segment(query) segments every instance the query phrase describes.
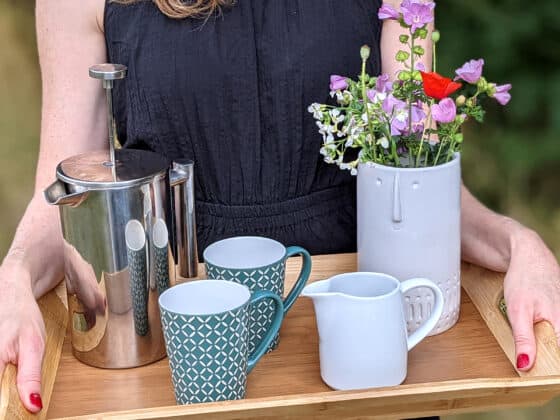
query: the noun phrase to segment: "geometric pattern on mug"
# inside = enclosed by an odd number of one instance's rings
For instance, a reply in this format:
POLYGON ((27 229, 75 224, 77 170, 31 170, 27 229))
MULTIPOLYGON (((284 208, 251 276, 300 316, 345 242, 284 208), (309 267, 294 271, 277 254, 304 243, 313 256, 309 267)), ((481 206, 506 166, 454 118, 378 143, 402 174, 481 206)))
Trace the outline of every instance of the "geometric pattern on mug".
POLYGON ((247 323, 248 311, 244 306, 239 310, 226 312, 221 314, 201 317, 191 316, 187 317, 163 311, 162 322, 177 403, 186 404, 241 399, 245 397, 247 370, 247 342, 248 334, 247 323))
MULTIPOLYGON (((249 270, 220 268, 206 263, 207 277, 211 279, 232 281, 247 286, 253 292, 260 290, 265 290, 272 291, 282 298, 284 290, 285 264, 283 260, 278 263, 261 268, 249 270)), ((250 356, 262 340, 271 326, 274 315, 275 306, 273 302, 268 299, 251 306, 249 328, 250 333, 249 344, 249 354, 250 356)), ((268 348, 267 353, 273 350, 278 346, 279 338, 278 333, 268 348)))

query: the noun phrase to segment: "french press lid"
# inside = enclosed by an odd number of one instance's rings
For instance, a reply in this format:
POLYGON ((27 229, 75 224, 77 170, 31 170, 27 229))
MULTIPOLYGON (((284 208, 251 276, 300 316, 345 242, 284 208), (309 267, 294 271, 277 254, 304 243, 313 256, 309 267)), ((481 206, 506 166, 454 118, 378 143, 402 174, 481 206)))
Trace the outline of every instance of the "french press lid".
POLYGON ((73 156, 61 162, 57 168, 57 178, 65 183, 82 187, 100 189, 119 188, 143 184, 149 182, 159 175, 165 176, 169 167, 169 161, 161 155, 149 151, 126 149, 119 149, 114 151, 115 155, 114 165, 111 161, 109 151, 103 150, 73 156))

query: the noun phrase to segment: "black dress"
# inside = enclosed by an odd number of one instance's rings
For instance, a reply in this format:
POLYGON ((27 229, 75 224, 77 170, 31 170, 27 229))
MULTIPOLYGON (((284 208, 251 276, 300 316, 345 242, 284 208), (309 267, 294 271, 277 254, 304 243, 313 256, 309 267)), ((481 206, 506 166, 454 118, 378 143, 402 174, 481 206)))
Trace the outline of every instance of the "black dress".
POLYGON ((115 83, 115 108, 119 138, 124 147, 147 149, 160 153, 171 159, 180 157, 193 159, 195 163, 198 237, 200 251, 215 240, 238 235, 260 235, 276 239, 286 245, 301 245, 314 254, 354 251, 356 246, 355 182, 348 172, 324 163, 319 153, 322 141, 312 116, 306 110, 311 103, 331 101, 328 84, 331 73, 355 78, 360 72, 360 47, 366 43, 372 50, 368 71, 373 75, 380 72, 379 40, 381 26, 377 18, 379 0, 239 0, 234 6, 224 11, 223 15, 203 21, 195 19, 172 20, 164 16, 151 1, 141 1, 130 6, 107 2, 105 12, 105 32, 109 61, 128 65, 129 72, 126 81, 115 83))

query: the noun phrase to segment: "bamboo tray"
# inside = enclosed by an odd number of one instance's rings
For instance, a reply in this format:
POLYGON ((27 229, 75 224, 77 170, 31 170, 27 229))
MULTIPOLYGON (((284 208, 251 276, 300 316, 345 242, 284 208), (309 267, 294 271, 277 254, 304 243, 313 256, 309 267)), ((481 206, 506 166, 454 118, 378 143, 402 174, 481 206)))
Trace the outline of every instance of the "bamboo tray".
MULTIPOLYGON (((167 359, 145 367, 123 370, 105 370, 93 368, 80 363, 72 356, 69 340, 65 340, 48 412, 48 418, 80 416, 87 418, 143 418, 230 419, 264 418, 269 419, 316 417, 328 419, 357 418, 400 418, 474 411, 543 404, 560 393, 560 371, 555 370, 559 357, 531 376, 520 377, 509 361, 513 359, 510 333, 502 331, 508 328, 506 321, 484 306, 484 293, 479 293, 485 283, 494 288, 501 283, 501 276, 469 265, 463 265, 463 286, 473 291, 474 300, 483 314, 484 319, 467 293, 463 293, 460 319, 458 324, 446 333, 426 339, 410 352, 408 376, 403 386, 359 391, 332 391, 321 380, 319 372, 318 341, 312 304, 308 299, 300 298, 284 321, 279 349, 263 358, 249 377, 246 400, 186 406, 175 406, 167 359), (490 329, 498 333, 499 344, 490 329)), ((338 273, 356 271, 355 254, 315 257, 311 281, 326 278, 338 273)), ((300 263, 297 259, 288 262, 287 287, 291 286, 300 263)), ((542 358, 556 358, 557 352, 542 352, 542 358)), ((492 298, 485 300, 492 306, 492 298)), ((543 337, 545 345, 551 341, 543 337)))

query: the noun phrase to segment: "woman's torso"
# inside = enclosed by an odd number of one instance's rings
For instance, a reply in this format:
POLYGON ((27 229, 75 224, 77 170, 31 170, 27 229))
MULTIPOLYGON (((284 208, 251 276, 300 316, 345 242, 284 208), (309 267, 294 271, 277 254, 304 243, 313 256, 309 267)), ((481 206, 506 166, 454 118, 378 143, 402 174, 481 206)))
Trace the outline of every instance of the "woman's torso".
POLYGON ((115 87, 115 110, 120 140, 125 147, 153 150, 170 158, 189 158, 195 161, 198 230, 200 249, 216 240, 233 235, 262 235, 272 237, 288 245, 301 245, 316 253, 351 251, 355 246, 354 182, 349 174, 323 162, 319 153, 322 139, 307 108, 312 102, 330 102, 328 82, 331 73, 356 77, 360 70, 359 48, 364 44, 371 45, 373 52, 369 71, 374 74, 380 71, 379 48, 380 27, 376 14, 380 3, 376 0, 239 0, 233 7, 223 11, 223 15, 206 21, 194 19, 173 20, 164 16, 150 0, 126 6, 110 2, 106 4, 105 29, 109 61, 127 65, 129 69, 127 79, 115 87))

